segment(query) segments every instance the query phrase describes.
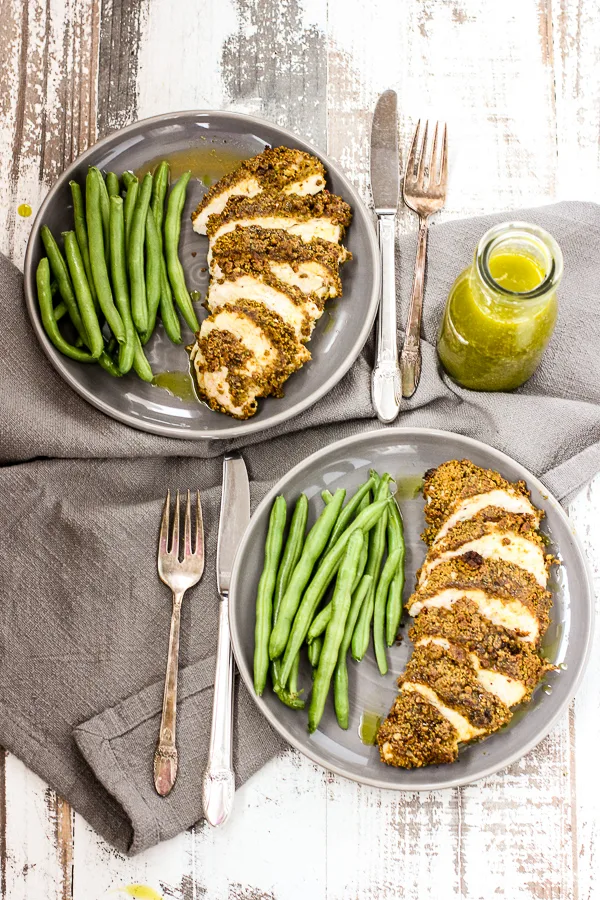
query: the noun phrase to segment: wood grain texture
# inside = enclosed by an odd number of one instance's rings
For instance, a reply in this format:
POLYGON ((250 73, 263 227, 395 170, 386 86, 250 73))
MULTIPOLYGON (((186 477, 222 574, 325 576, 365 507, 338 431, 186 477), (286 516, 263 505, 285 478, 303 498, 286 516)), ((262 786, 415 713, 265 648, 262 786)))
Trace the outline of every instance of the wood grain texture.
MULTIPOLYGON (((173 109, 225 107, 270 118, 329 150, 369 202, 368 159, 370 120, 377 95, 388 86, 398 91, 403 152, 419 115, 447 119, 451 141, 450 189, 444 218, 578 197, 600 201, 600 114, 598 0, 405 0, 192 0, 175 4, 168 0, 0 0, 0 217, 0 248, 21 264, 31 221, 15 215, 18 204, 27 201, 35 211, 57 174, 93 140, 135 119, 173 109)), ((394 794, 356 785, 324 772, 292 751, 273 761, 237 793, 234 817, 217 832, 204 825, 129 860, 104 843, 89 826, 14 757, 0 753, 0 896, 4 900, 120 900, 127 885, 146 885, 168 900, 389 900, 482 900, 593 900, 600 895, 597 848, 600 826, 598 779, 600 646, 597 639, 589 672, 570 712, 538 748, 507 770, 465 789, 427 794, 394 794)), ((583 538, 600 593, 600 477, 573 504, 572 519, 583 538)), ((413 230, 413 215, 402 212, 399 230, 413 230)))

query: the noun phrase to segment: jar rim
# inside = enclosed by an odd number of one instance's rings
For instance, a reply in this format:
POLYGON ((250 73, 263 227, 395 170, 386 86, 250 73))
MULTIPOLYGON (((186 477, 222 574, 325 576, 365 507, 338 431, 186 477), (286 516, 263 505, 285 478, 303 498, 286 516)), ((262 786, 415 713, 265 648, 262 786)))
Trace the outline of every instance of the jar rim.
POLYGON ((563 256, 559 245, 549 232, 538 226, 522 221, 509 221, 494 226, 487 231, 480 240, 475 253, 475 260, 476 270, 486 286, 507 300, 533 300, 545 294, 556 287, 562 278, 563 270, 563 256), (541 244, 550 257, 551 264, 543 280, 534 288, 529 291, 520 292, 511 290, 498 283, 493 277, 489 267, 489 263, 492 252, 504 239, 518 236, 519 233, 528 239, 532 239, 541 244))

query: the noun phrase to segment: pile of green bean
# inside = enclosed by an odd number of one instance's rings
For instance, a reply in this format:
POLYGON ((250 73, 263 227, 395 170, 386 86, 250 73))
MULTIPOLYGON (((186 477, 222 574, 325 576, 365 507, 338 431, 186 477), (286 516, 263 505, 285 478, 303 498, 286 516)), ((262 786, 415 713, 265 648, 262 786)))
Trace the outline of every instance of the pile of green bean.
POLYGON ((46 253, 38 265, 36 276, 38 299, 43 325, 50 340, 61 353, 80 362, 99 364, 113 376, 118 377, 132 370, 144 381, 152 381, 153 374, 143 348, 153 334, 159 312, 165 331, 172 342, 181 343, 181 328, 174 302, 193 333, 199 330, 199 325, 186 284, 178 252, 182 216, 190 171, 181 176, 167 196, 169 181, 169 164, 163 160, 152 174, 148 172, 140 182, 132 172, 124 172, 121 179, 111 171, 104 176, 98 168, 90 167, 85 181, 85 204, 81 186, 75 181, 70 182, 74 216, 74 230, 63 232, 64 255, 47 225, 42 227, 41 235, 46 253), (60 299, 55 306, 55 293, 60 299))
POLYGON ((397 505, 390 492, 391 477, 371 471, 369 478, 344 505, 345 489, 321 494, 326 505, 312 528, 305 535, 308 512, 308 500, 303 493, 295 505, 286 539, 287 505, 282 495, 276 498, 271 511, 265 549, 264 566, 257 590, 254 665, 254 689, 261 696, 270 677, 273 689, 281 701, 292 708, 305 708, 298 686, 299 661, 303 646, 307 644, 309 661, 313 668, 313 683, 308 716, 308 728, 311 733, 318 727, 332 683, 335 710, 338 723, 343 729, 348 729, 349 717, 347 655, 351 648, 354 659, 361 660, 366 653, 372 632, 376 661, 382 676, 388 671, 386 650, 396 639, 401 619, 405 551, 402 519, 397 505))

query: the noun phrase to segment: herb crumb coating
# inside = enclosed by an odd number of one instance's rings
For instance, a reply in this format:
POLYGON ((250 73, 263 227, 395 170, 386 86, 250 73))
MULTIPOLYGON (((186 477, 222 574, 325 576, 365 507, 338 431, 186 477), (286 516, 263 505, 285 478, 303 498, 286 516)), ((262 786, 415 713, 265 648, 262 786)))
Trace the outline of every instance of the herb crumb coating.
POLYGON ((409 768, 456 761, 461 744, 482 739, 510 722, 513 707, 528 700, 544 675, 555 668, 540 655, 540 642, 550 622, 551 595, 547 589, 549 567, 557 561, 545 551, 545 542, 538 528, 543 513, 532 505, 525 482, 508 483, 499 473, 478 467, 468 460, 451 460, 425 474, 424 486, 426 529, 422 537, 430 548, 406 608, 415 618, 408 635, 415 647, 404 672, 397 679, 401 692, 379 730, 378 743, 383 763, 409 768))
POLYGON ((353 257, 339 242, 351 220, 350 206, 325 189, 325 171, 318 158, 287 147, 268 150, 243 164, 211 188, 193 216, 195 230, 209 235, 210 286, 204 304, 209 313, 189 350, 199 394, 213 410, 244 420, 257 413, 259 398, 283 396, 284 381, 312 357, 306 346, 328 298, 342 295, 339 266, 353 257))

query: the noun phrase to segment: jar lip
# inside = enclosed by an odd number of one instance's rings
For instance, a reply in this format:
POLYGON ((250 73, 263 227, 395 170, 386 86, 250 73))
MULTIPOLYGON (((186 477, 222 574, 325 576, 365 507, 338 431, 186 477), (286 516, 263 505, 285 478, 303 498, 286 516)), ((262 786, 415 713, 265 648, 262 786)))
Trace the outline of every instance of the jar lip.
POLYGON ((508 300, 526 300, 535 299, 556 287, 562 278, 563 268, 563 258, 561 250, 555 239, 541 227, 522 221, 513 221, 498 224, 489 229, 480 240, 476 250, 475 262, 478 273, 487 287, 508 300), (551 260, 551 264, 545 277, 540 284, 531 290, 525 292, 513 291, 499 284, 492 276, 489 267, 490 254, 502 240, 508 237, 517 236, 520 232, 524 237, 536 240, 543 245, 551 260))

